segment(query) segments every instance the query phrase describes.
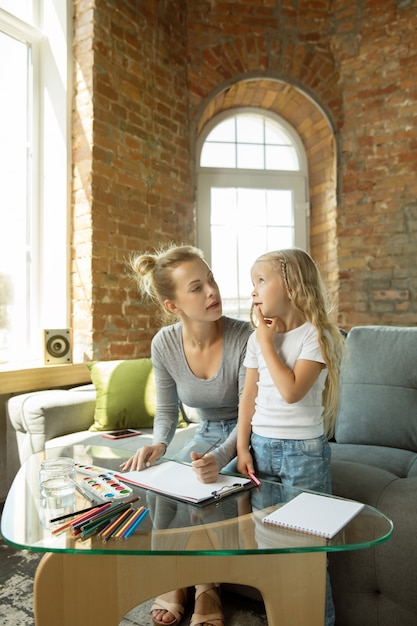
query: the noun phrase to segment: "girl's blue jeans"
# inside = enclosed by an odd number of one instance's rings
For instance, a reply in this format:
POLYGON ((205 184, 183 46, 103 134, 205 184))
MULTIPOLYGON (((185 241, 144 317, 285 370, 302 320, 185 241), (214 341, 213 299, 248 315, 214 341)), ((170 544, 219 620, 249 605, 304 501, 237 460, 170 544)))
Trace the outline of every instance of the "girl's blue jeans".
MULTIPOLYGON (((251 445, 257 477, 274 481, 278 481, 285 485, 294 486, 324 493, 331 493, 331 472, 330 461, 331 453, 329 443, 324 435, 317 438, 302 440, 273 439, 262 437, 253 433, 251 437, 251 445)), ((325 626, 333 626, 335 622, 335 612, 331 589, 330 578, 327 571, 326 591, 325 626)))

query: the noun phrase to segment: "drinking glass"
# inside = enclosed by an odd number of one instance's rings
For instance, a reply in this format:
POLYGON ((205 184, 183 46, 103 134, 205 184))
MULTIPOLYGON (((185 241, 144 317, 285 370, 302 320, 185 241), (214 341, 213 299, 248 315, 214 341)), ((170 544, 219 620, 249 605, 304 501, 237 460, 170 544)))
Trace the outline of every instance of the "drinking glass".
POLYGON ((47 528, 53 528, 55 524, 51 524, 50 520, 75 511, 76 479, 75 465, 73 459, 65 457, 43 460, 41 464, 39 477, 41 506, 42 512, 41 519, 43 526, 47 528))

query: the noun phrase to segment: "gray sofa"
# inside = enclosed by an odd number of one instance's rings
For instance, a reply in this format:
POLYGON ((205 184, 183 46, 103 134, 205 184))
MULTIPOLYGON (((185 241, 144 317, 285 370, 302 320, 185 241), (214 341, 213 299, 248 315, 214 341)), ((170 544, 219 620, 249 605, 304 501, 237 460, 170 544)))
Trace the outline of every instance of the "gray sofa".
MULTIPOLYGON (((329 554, 329 566, 336 609, 337 626, 417 626, 417 328, 369 326, 352 328, 347 337, 348 354, 343 367, 341 398, 332 450, 333 492, 340 496, 358 500, 378 508, 394 521, 394 532, 389 541, 375 548, 329 554)), ((116 456, 118 447, 135 450, 139 442, 134 438, 113 442, 87 430, 93 421, 95 398, 94 387, 90 385, 71 390, 46 391, 12 397, 8 404, 9 416, 17 435, 21 462, 31 453, 49 446, 65 446, 83 442, 100 449, 104 442, 116 456)), ((173 455, 193 433, 194 423, 186 428, 178 430, 168 454, 173 455)), ((151 440, 151 431, 146 431, 142 437, 151 440)))
POLYGON ((377 508, 394 520, 394 532, 389 541, 375 548, 329 555, 329 562, 338 626, 417 626, 417 328, 369 327, 353 327, 347 336, 348 355, 343 370, 340 405, 337 418, 335 441, 331 443, 332 455, 333 490, 336 495, 361 501, 377 508))

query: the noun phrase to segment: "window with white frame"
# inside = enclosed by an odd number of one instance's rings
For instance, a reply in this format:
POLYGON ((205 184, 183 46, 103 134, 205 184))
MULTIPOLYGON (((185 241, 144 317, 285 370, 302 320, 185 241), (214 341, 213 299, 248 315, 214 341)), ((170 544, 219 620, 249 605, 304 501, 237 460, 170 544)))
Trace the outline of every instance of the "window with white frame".
POLYGON ((256 257, 265 251, 296 246, 308 250, 308 219, 309 215, 307 169, 305 152, 300 138, 294 129, 278 116, 258 109, 240 109, 223 113, 211 120, 198 142, 197 242, 211 266, 221 291, 225 314, 246 319, 249 315, 251 286, 250 269, 256 257))
POLYGON ((0 363, 21 364, 42 360, 42 328, 65 328, 69 320, 68 275, 68 259, 69 137, 69 115, 68 78, 70 74, 68 48, 70 23, 67 0, 0 0, 0 88, 0 363))

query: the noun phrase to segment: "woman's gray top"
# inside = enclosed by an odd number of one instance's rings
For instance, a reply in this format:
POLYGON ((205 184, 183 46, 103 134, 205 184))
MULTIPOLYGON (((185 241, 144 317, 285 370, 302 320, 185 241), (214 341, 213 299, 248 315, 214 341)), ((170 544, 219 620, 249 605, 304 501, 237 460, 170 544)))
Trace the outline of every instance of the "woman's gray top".
MULTIPOLYGON (((253 329, 248 322, 223 316, 223 340, 221 365, 215 376, 209 379, 202 379, 195 376, 188 366, 183 347, 181 322, 161 328, 152 340, 151 355, 155 376, 157 399, 157 407, 154 423, 154 443, 162 442, 168 445, 173 437, 178 423, 179 401, 192 408, 199 419, 218 421, 237 418, 239 399, 243 389, 245 370, 243 363, 246 351, 246 343, 253 329)), ((225 443, 212 452, 221 468, 236 456, 237 429, 235 428, 225 443)))

